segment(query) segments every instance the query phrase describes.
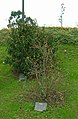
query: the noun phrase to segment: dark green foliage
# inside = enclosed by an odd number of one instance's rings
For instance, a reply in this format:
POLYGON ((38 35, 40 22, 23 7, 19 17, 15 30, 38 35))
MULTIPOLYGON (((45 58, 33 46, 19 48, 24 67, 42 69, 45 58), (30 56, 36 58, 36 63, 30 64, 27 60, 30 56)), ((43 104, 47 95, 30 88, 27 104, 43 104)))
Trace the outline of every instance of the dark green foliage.
POLYGON ((17 28, 12 28, 11 37, 11 39, 9 39, 8 44, 9 44, 8 48, 8 52, 10 56, 8 57, 9 61, 9 63, 13 66, 14 70, 18 72, 19 73, 23 73, 29 77, 30 75, 30 77, 35 76, 36 78, 40 78, 38 77, 44 74, 45 75, 46 75, 50 68, 53 67, 55 59, 54 60, 55 51, 57 50, 56 46, 57 48, 57 42, 53 39, 52 35, 46 32, 45 29, 46 28, 39 28, 38 26, 32 25, 32 26, 29 24, 21 24, 17 26, 19 27, 17 28))
POLYGON ((8 28, 9 28, 17 26, 17 23, 21 22, 22 20, 21 16, 22 18, 22 13, 19 9, 18 11, 12 11, 10 16, 8 20, 9 22, 8 26, 7 24, 8 28))
MULTIPOLYGON (((11 11, 11 14, 8 20, 9 21, 9 25, 8 23, 7 27, 10 28, 18 27, 18 24, 22 23, 22 13, 19 9, 18 11, 11 11)), ((26 17, 25 13, 24 16, 24 23, 32 25, 36 25, 36 21, 34 20, 30 17, 26 17)))

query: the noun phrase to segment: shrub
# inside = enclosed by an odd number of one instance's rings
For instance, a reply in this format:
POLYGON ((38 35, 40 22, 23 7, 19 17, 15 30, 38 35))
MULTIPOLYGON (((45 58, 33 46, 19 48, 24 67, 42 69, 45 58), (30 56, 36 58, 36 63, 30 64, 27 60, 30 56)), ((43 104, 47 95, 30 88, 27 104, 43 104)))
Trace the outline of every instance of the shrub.
POLYGON ((33 77, 33 76, 37 78, 37 79, 42 75, 47 75, 47 73, 49 70, 49 69, 53 68, 55 59, 55 53, 57 49, 57 43, 51 34, 47 33, 44 27, 43 28, 39 28, 38 26, 26 24, 22 24, 18 25, 18 28, 12 28, 11 35, 11 39, 9 39, 8 44, 8 49, 9 57, 7 58, 9 62, 12 66, 15 71, 19 74, 20 73, 24 73, 29 79, 29 77, 33 77))

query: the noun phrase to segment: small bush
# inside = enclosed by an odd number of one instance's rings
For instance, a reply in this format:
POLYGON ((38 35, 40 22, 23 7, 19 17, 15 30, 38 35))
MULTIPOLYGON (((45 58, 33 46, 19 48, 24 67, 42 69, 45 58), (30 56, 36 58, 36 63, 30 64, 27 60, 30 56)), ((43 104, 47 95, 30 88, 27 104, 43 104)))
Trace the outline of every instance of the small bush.
POLYGON ((49 70, 49 69, 53 68, 55 59, 55 53, 57 49, 57 43, 51 34, 50 34, 46 32, 44 27, 42 28, 37 27, 39 26, 32 25, 32 26, 28 24, 21 24, 17 26, 19 27, 17 28, 12 28, 11 35, 11 39, 9 39, 8 44, 8 49, 9 57, 7 58, 9 62, 12 66, 15 71, 19 74, 20 73, 24 73, 29 79, 29 77, 33 77, 33 76, 37 78, 38 79, 42 74, 47 75, 47 74, 49 70))

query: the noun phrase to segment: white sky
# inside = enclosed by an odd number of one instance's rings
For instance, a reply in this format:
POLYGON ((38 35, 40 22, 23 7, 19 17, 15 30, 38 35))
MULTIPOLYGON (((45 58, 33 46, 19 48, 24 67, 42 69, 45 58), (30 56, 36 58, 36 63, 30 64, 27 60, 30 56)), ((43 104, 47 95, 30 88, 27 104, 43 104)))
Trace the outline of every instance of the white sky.
MULTIPOLYGON (((63 16, 63 26, 66 27, 76 27, 76 26, 78 23, 78 0, 25 0, 25 12, 26 16, 29 16, 34 19, 35 18, 36 18, 39 25, 42 26, 40 25, 53 26, 60 26, 60 24, 59 20, 58 20, 61 13, 61 3, 64 3, 65 8, 66 6, 65 12, 63 16)), ((8 23, 8 19, 10 15, 11 11, 15 11, 23 9, 22 8, 22 0, 0 0, 0 29, 6 27, 8 23)))

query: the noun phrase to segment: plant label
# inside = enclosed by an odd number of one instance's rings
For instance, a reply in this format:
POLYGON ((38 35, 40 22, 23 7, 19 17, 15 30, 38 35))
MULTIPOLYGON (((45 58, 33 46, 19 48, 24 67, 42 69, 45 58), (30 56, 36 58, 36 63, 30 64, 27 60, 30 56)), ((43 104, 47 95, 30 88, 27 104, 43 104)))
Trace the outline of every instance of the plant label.
POLYGON ((47 106, 47 103, 41 103, 37 102, 36 101, 34 110, 39 111, 45 111, 47 106))
POLYGON ((19 76, 19 80, 26 80, 27 78, 24 74, 20 74, 19 76))

